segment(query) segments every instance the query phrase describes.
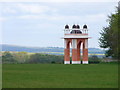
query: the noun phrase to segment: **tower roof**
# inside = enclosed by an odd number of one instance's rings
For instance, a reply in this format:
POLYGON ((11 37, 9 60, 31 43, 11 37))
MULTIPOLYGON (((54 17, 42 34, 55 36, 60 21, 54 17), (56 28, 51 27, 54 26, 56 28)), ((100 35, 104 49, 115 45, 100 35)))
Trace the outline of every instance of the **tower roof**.
POLYGON ((78 25, 75 27, 78 29, 80 29, 80 26, 78 25))
POLYGON ((72 28, 76 28, 76 27, 75 23, 72 27, 72 28))
POLYGON ((83 27, 83 29, 87 29, 87 26, 86 23, 83 27))
POLYGON ((66 24, 65 29, 69 29, 69 26, 67 25, 66 24))

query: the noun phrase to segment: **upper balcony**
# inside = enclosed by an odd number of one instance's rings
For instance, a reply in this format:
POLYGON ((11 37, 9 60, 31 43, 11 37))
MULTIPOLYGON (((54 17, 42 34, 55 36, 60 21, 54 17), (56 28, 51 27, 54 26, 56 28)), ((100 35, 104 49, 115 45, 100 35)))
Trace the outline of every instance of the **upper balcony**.
POLYGON ((70 28, 69 30, 69 26, 67 25, 66 24, 64 31, 64 38, 88 38, 88 32, 87 25, 84 25, 82 30, 81 28, 80 30, 80 26, 78 25, 73 25, 71 30, 70 28))

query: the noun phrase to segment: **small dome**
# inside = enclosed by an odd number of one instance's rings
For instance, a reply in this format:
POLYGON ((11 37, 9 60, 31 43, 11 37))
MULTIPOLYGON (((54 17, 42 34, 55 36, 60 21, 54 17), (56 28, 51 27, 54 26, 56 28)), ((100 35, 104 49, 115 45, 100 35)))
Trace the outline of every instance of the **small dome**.
POLYGON ((69 26, 67 25, 66 24, 65 29, 69 29, 69 26))
POLYGON ((76 28, 76 27, 75 23, 72 27, 72 28, 76 28))
POLYGON ((85 25, 84 24, 83 29, 87 29, 87 25, 85 25))
POLYGON ((80 29, 80 26, 78 25, 75 27, 78 29, 80 29))

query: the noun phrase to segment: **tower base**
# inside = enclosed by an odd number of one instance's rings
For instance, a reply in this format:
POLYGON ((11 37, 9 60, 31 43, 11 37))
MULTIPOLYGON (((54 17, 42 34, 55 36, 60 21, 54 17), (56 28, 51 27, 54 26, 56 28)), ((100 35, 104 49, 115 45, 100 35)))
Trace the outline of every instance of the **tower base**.
POLYGON ((83 64, 88 64, 88 61, 82 61, 83 64))
POLYGON ((72 64, 81 64, 81 61, 72 61, 72 64))
POLYGON ((70 64, 70 61, 64 61, 64 64, 70 64))

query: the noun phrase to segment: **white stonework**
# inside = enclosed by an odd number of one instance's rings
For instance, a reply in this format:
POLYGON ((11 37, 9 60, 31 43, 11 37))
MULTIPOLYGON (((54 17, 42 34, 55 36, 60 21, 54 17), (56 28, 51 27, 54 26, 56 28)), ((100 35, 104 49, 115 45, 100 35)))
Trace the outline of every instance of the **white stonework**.
POLYGON ((89 38, 88 35, 89 34, 68 34, 64 35, 64 38, 89 38))
POLYGON ((67 40, 65 38, 64 41, 64 48, 66 49, 67 44, 66 46, 67 43, 67 40))
POLYGON ((81 61, 72 61, 72 64, 81 64, 81 61))
POLYGON ((65 29, 64 32, 64 34, 70 34, 70 29, 65 29))
POLYGON ((70 61, 64 61, 64 64, 70 64, 70 61))
POLYGON ((88 39, 85 39, 85 49, 88 49, 88 39))
POLYGON ((83 28, 82 33, 88 33, 88 29, 84 29, 83 28))
POLYGON ((77 39, 72 39, 72 49, 77 49, 77 39))
POLYGON ((83 64, 88 64, 88 61, 82 61, 83 64))

